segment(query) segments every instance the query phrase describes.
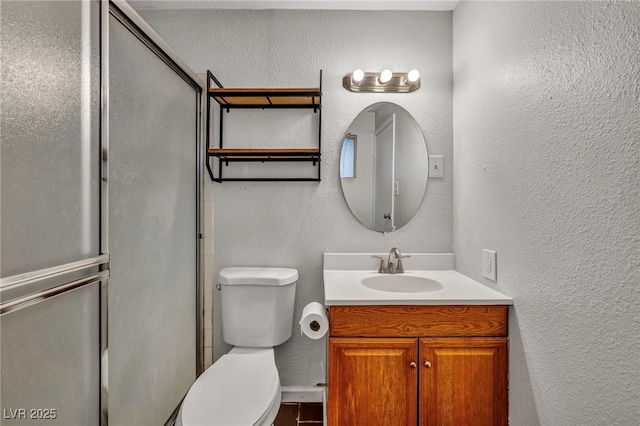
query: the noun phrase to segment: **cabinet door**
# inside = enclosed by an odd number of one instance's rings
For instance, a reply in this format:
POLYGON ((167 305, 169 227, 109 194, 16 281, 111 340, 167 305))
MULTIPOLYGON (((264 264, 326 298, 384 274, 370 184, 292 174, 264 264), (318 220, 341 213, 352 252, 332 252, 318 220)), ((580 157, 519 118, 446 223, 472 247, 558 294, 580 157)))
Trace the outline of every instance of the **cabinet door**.
POLYGON ((328 426, 387 426, 417 425, 417 338, 329 338, 328 426))
POLYGON ((466 425, 483 426, 508 424, 508 381, 507 338, 421 338, 420 343, 421 364, 420 369, 420 409, 421 425, 466 425))

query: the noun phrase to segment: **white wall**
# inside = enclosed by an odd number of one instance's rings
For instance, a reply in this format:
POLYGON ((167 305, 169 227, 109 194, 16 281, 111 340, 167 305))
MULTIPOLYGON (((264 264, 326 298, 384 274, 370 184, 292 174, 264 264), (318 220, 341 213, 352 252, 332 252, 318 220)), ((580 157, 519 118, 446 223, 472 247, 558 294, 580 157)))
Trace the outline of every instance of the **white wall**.
POLYGON ((498 251, 498 288, 513 296, 515 304, 510 319, 510 413, 512 425, 636 425, 640 416, 640 282, 640 163, 640 70, 640 3, 570 2, 461 2, 454 12, 454 241, 457 270, 482 282, 481 255, 483 247, 498 251))
MULTIPOLYGON (((452 191, 451 168, 445 168, 445 178, 429 182, 425 201, 411 223, 387 236, 365 229, 351 214, 340 189, 339 158, 342 139, 351 122, 365 106, 380 101, 396 102, 414 115, 424 134, 429 152, 452 158, 452 12, 256 11, 172 11, 141 11, 142 16, 197 73, 210 68, 225 87, 278 86, 303 87, 317 85, 319 70, 323 68, 322 183, 222 183, 206 189, 213 192, 213 210, 208 217, 214 217, 215 273, 224 266, 265 265, 294 267, 300 271, 295 311, 296 321, 293 337, 275 352, 283 385, 312 385, 325 381, 325 340, 313 341, 300 336, 296 322, 304 307, 310 301, 323 301, 322 252, 388 251, 394 245, 407 252, 450 252, 452 248, 452 191), (422 88, 411 94, 356 94, 342 88, 342 77, 356 68, 373 71, 388 67, 401 72, 415 67, 421 71, 422 88)), ((228 349, 222 342, 217 298, 214 302, 214 345, 215 359, 228 349)), ((254 122, 247 121, 248 130, 255 131, 254 122)), ((209 273, 205 277, 210 283, 216 275, 209 273)))

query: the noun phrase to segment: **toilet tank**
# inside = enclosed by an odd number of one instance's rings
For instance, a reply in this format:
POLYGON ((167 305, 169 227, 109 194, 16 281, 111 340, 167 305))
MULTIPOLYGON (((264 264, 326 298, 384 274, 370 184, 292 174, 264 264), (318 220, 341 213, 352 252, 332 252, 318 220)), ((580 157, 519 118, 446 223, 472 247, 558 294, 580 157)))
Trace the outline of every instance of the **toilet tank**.
POLYGON ((221 309, 223 338, 226 343, 236 346, 257 347, 272 347, 283 343, 290 338, 292 331, 296 282, 298 278, 298 273, 297 269, 264 267, 231 267, 222 269, 218 276, 221 292, 221 309))

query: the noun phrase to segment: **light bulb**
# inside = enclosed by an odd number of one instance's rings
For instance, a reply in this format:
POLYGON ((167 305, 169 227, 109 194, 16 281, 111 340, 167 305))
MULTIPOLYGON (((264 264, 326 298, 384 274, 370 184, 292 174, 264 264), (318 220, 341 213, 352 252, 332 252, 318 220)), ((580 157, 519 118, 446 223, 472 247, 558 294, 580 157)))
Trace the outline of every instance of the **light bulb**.
POLYGON ((352 76, 352 81, 355 83, 359 83, 363 80, 364 76, 364 71, 361 69, 357 69, 353 71, 352 76))
POLYGON ((388 69, 384 69, 380 74, 379 78, 379 82, 382 84, 386 84, 387 82, 391 80, 392 76, 392 71, 388 69))
POLYGON ((413 69, 408 72, 407 79, 408 82, 413 83, 417 81, 419 79, 420 75, 418 70, 414 69, 413 69))

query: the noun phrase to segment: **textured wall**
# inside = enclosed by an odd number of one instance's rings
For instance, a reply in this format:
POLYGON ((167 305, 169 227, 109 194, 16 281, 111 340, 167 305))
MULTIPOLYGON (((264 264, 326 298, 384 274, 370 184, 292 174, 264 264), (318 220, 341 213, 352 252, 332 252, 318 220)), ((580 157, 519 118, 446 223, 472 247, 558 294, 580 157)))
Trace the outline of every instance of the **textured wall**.
MULTIPOLYGON (((369 104, 381 101, 396 102, 414 115, 422 130, 431 154, 442 154, 450 162, 452 150, 452 12, 250 11, 146 11, 141 14, 196 72, 211 69, 224 86, 316 86, 319 70, 323 68, 322 183, 222 183, 207 187, 213 194, 213 211, 205 209, 207 215, 214 217, 213 227, 215 259, 214 273, 224 266, 265 265, 294 267, 301 271, 296 300, 294 336, 275 352, 283 385, 312 385, 325 380, 325 340, 313 341, 299 335, 297 320, 304 306, 311 301, 323 301, 322 252, 388 251, 394 245, 404 251, 427 252, 450 252, 452 248, 452 198, 451 163, 445 164, 445 178, 428 182, 425 201, 410 224, 387 236, 365 229, 351 214, 342 195, 339 178, 339 158, 342 136, 358 113, 369 104), (358 67, 373 71, 388 66, 399 71, 416 67, 422 74, 422 88, 413 94, 355 94, 342 89, 341 77, 358 67)), ((218 301, 214 300, 214 359, 228 350, 220 335, 218 301)), ((255 121, 246 120, 247 132, 260 133, 255 121)), ((216 275, 209 273, 206 278, 210 284, 216 275)), ((209 242, 206 254, 213 255, 209 242)), ((283 136, 289 129, 281 128, 283 136)))
POLYGON ((640 419, 640 335, 639 331, 640 220, 640 164, 639 3, 575 2, 462 2, 454 12, 454 241, 457 270, 482 282, 481 252, 484 247, 498 251, 498 288, 513 296, 516 305, 511 317, 511 425, 632 425, 640 419))

